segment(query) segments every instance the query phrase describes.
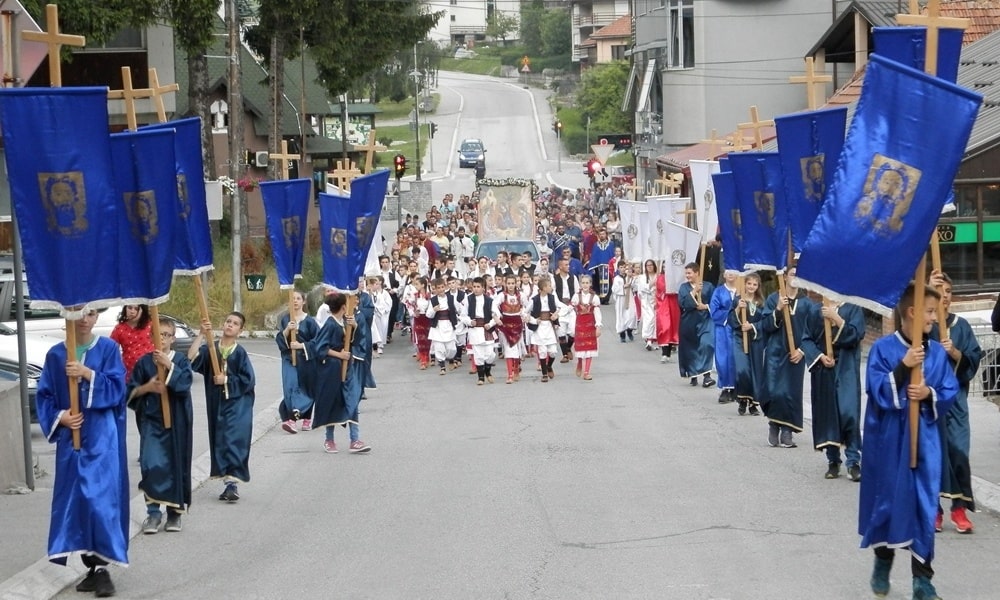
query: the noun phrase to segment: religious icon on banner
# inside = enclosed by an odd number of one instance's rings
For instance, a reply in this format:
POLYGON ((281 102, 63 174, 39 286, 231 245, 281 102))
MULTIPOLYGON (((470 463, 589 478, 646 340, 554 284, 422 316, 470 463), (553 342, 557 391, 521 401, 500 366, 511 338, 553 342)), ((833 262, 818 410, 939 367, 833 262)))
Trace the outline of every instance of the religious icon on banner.
POLYGON ((731 209, 731 218, 733 225, 734 232, 737 239, 741 242, 743 241, 742 232, 742 226, 741 213, 740 209, 731 209))
POLYGON ((677 249, 672 252, 671 257, 671 261, 674 266, 681 267, 685 266, 687 263, 686 256, 686 252, 682 249, 677 249))
POLYGON ((772 229, 775 227, 775 207, 774 192, 755 191, 754 194, 754 204, 756 208, 757 216, 760 223, 772 229))
POLYGON ((804 195, 807 200, 814 203, 818 203, 822 202, 825 192, 826 185, 824 176, 825 170, 825 155, 821 153, 813 156, 805 156, 800 159, 800 163, 804 195))
POLYGON ((363 248, 370 247, 375 235, 376 226, 378 217, 373 214, 368 216, 358 217, 356 220, 355 231, 359 246, 363 248))
POLYGON ((180 207, 179 215, 182 220, 187 220, 191 213, 191 209, 187 184, 186 175, 182 173, 177 175, 178 200, 180 207))
POLYGON ((333 228, 331 230, 331 249, 333 256, 341 258, 346 258, 347 254, 347 229, 333 228))
POLYGON ((295 215, 290 217, 285 217, 281 219, 283 232, 284 245, 289 249, 298 248, 301 244, 301 226, 299 216, 295 215))
POLYGON ((47 227, 51 232, 67 237, 80 237, 88 230, 89 224, 86 215, 87 204, 82 170, 61 173, 47 172, 38 173, 38 182, 47 218, 47 227))
POLYGON ((124 194, 124 201, 127 215, 131 228, 132 236, 146 244, 153 242, 159 234, 158 215, 154 190, 149 190, 124 194))
POLYGON ((877 234, 888 237, 898 234, 903 229, 905 217, 908 213, 921 176, 921 171, 904 163, 876 153, 869 168, 863 190, 864 194, 855 211, 854 216, 862 227, 870 227, 877 234))

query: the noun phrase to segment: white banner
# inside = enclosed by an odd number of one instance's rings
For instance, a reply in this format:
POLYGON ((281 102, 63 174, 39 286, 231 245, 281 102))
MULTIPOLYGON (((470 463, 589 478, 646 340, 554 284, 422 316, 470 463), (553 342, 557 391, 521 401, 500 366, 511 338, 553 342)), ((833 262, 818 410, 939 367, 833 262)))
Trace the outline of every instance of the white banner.
POLYGON ((665 229, 665 236, 669 251, 664 267, 667 288, 669 292, 676 293, 681 285, 685 280, 684 274, 685 264, 695 261, 700 245, 700 234, 697 230, 691 229, 676 223, 667 223, 665 229))
POLYGON ((646 225, 648 206, 647 202, 642 202, 618 199, 617 205, 621 223, 623 239, 623 253, 628 262, 639 262, 646 259, 648 252, 648 237, 643 229, 646 225))
POLYGON ((649 232, 647 241, 648 251, 648 258, 655 260, 658 264, 667 259, 669 254, 669 250, 666 235, 666 224, 675 221, 674 209, 675 205, 673 199, 663 196, 647 198, 648 210, 649 232))
POLYGON ((714 185, 711 174, 720 172, 719 161, 691 160, 689 166, 691 173, 691 179, 694 208, 697 212, 697 228, 701 235, 701 243, 706 243, 715 239, 717 234, 719 221, 716 206, 714 185))

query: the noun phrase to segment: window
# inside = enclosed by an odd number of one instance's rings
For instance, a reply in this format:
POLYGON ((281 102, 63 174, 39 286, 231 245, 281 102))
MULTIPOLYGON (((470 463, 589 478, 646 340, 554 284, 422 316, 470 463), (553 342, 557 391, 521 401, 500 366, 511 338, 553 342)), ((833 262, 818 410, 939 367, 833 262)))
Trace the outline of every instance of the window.
POLYGON ((452 23, 456 22, 456 17, 453 13, 451 16, 450 14, 450 20, 452 23))
POLYGON ((685 69, 694 67, 694 27, 693 0, 669 0, 669 29, 668 48, 669 54, 667 64, 667 69, 685 69))
POLYGON ((625 53, 629 46, 623 45, 613 45, 611 48, 611 56, 612 60, 626 60, 626 56, 625 53))
POLYGON ((450 5, 454 6, 458 4, 457 0, 450 0, 450 5))
POLYGON ((213 130, 223 130, 228 128, 228 104, 223 100, 217 100, 212 103, 210 109, 213 121, 213 130))

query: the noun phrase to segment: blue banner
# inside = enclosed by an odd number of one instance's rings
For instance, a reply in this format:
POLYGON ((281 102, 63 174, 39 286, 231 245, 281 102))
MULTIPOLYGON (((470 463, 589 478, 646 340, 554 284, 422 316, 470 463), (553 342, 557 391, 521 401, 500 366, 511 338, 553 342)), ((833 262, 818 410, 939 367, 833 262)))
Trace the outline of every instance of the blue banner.
POLYGON ((354 278, 357 280, 364 276, 368 254, 378 230, 378 225, 388 183, 389 172, 386 168, 351 180, 350 188, 350 204, 351 226, 349 230, 349 248, 354 278))
POLYGON ((856 110, 829 194, 802 252, 796 273, 802 287, 889 315, 925 252, 937 222, 941 208, 951 189, 982 99, 980 95, 877 55, 872 55, 856 110), (947 126, 940 125, 946 115, 947 126))
MULTIPOLYGON (((874 53, 923 72, 926 65, 926 27, 911 26, 907 27, 873 27, 874 53)), ((960 29, 938 29, 937 77, 952 83, 956 83, 960 60, 964 31, 960 29)))
POLYGON ((204 179, 201 138, 201 119, 196 117, 139 127, 140 130, 163 129, 176 129, 175 153, 180 217, 182 226, 179 231, 174 269, 175 274, 186 275, 195 275, 212 269, 213 255, 204 179))
POLYGON ((87 88, 28 88, 0 90, 0 115, 13 210, 16 215, 33 306, 60 309, 65 316, 76 318, 83 313, 82 305, 97 307, 116 302, 119 297, 117 237, 119 203, 114 189, 107 103, 107 87, 87 88))
POLYGON ((742 218, 742 255, 745 270, 783 270, 787 264, 788 218, 779 154, 775 152, 745 152, 728 155, 735 182, 736 196, 742 218))
POLYGON ((742 219, 736 195, 735 180, 731 171, 711 174, 715 193, 722 247, 723 268, 727 271, 744 272, 742 248, 742 219))
POLYGON ((348 242, 351 219, 349 211, 351 201, 350 197, 320 192, 319 197, 320 221, 320 232, 323 266, 323 282, 343 292, 358 290, 359 278, 350 264, 348 242))
POLYGON ((302 277, 302 264, 307 231, 308 208, 312 198, 312 179, 264 181, 260 185, 269 239, 281 289, 294 289, 294 280, 302 277))
POLYGON ((167 300, 172 282, 179 209, 174 157, 175 139, 173 130, 156 130, 145 132, 131 132, 111 135, 111 146, 116 188, 121 205, 118 213, 119 273, 121 300, 126 304, 159 304, 167 300))
POLYGON ((775 118, 775 122, 784 188, 788 210, 788 216, 794 251, 800 252, 819 213, 827 190, 830 186, 844 143, 847 107, 839 107, 828 109, 791 114, 775 118))

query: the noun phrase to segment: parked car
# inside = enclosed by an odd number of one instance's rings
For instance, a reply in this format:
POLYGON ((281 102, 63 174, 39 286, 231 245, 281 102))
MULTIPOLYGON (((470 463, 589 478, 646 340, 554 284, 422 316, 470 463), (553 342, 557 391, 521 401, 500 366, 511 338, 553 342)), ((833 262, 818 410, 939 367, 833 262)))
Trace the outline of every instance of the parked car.
MULTIPOLYGON (((59 342, 62 338, 34 333, 25 333, 25 360, 27 368, 29 403, 32 422, 36 422, 35 395, 47 352, 53 346, 59 342)), ((19 382, 20 374, 19 369, 20 357, 18 349, 17 331, 0 322, 0 378, 19 382)))
POLYGON ((458 149, 460 169, 467 167, 474 168, 481 160, 485 170, 485 154, 486 150, 482 141, 479 139, 470 138, 462 141, 458 149))
POLYGON ((527 251, 531 253, 531 260, 532 264, 537 264, 541 255, 539 247, 533 240, 516 239, 518 240, 495 240, 481 241, 476 249, 475 258, 477 259, 482 256, 488 257, 491 263, 495 262, 499 251, 506 251, 509 255, 516 254, 522 254, 527 251))

